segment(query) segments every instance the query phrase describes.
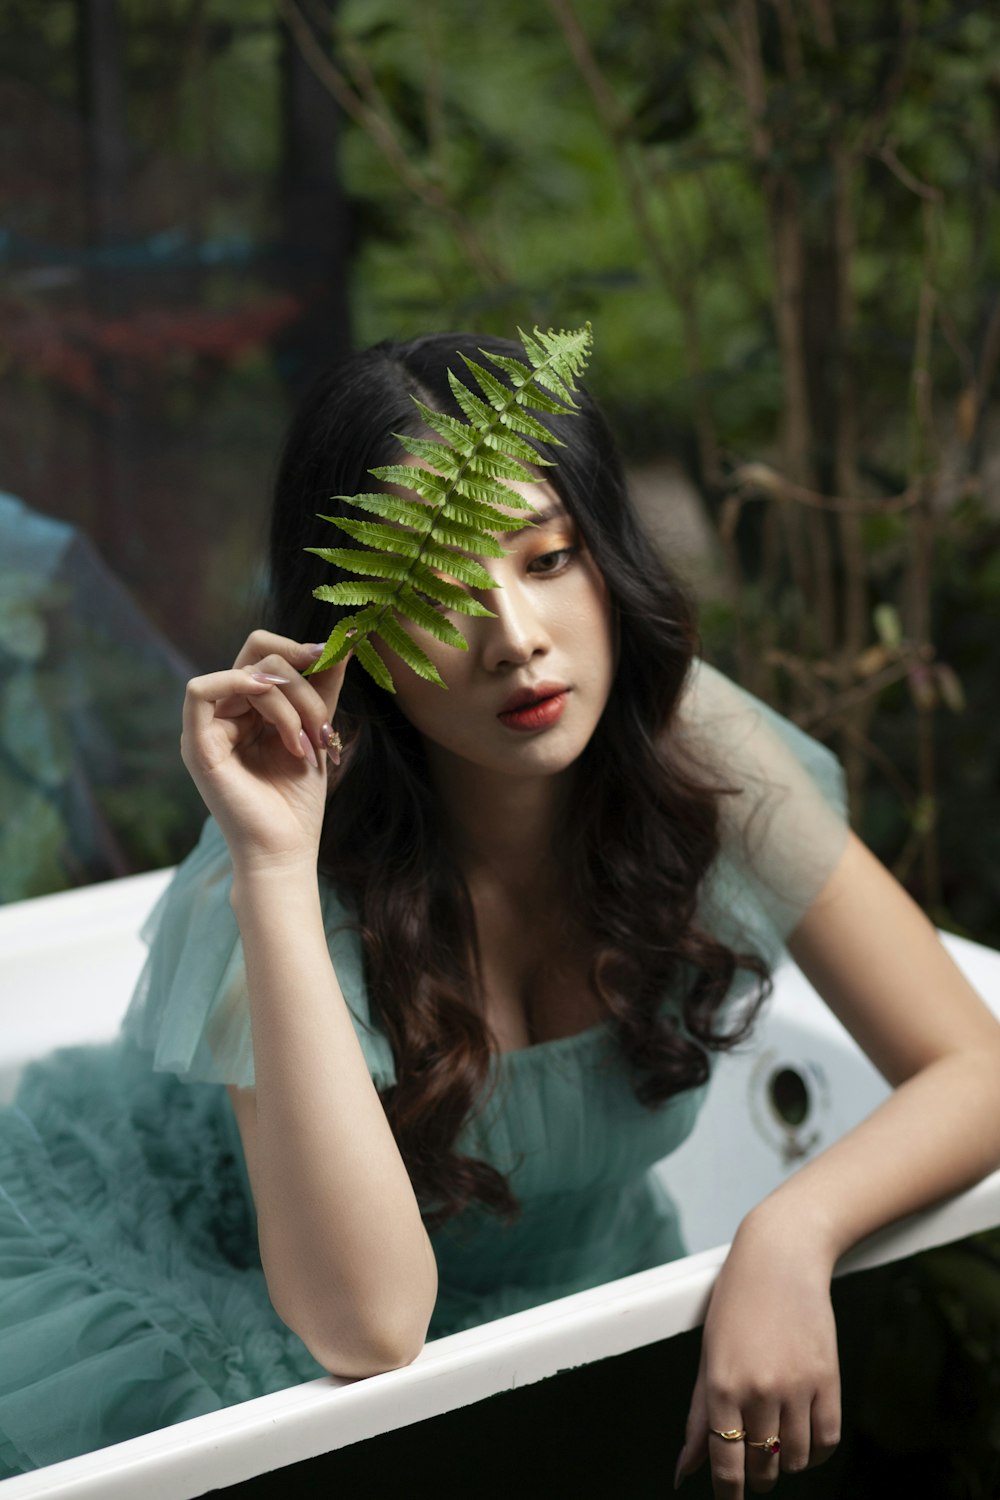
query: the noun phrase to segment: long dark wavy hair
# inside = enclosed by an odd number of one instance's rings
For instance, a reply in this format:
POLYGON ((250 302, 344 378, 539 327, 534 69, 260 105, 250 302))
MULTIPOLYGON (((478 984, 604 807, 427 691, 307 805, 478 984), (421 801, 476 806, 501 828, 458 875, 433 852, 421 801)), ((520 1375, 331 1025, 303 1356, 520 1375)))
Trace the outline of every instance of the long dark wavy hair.
MULTIPOLYGON (((699 641, 693 598, 658 557, 636 522, 613 440, 598 407, 584 390, 574 415, 542 419, 565 446, 537 445, 558 466, 546 471, 607 584, 618 629, 618 664, 606 709, 572 772, 571 798, 557 850, 565 875, 568 904, 580 930, 593 936, 589 983, 625 1057, 639 1101, 652 1108, 708 1078, 708 1054, 742 1040, 773 983, 763 958, 726 947, 695 921, 699 892, 720 847, 720 797, 741 790, 715 782, 670 731, 699 641), (720 1028, 718 1013, 740 968, 758 975, 755 993, 729 1028, 720 1028)), ((499 1170, 455 1150, 459 1131, 485 1097, 491 1046, 481 1001, 474 913, 466 881, 446 841, 420 738, 389 696, 354 665, 347 672, 336 723, 351 751, 325 817, 319 865, 356 916, 372 1009, 392 1045, 397 1082, 382 1092, 383 1105, 429 1224, 438 1224, 475 1201, 509 1219, 519 1211, 515 1194, 499 1170)), ((446 372, 465 373, 459 350, 474 358, 481 349, 523 357, 519 345, 458 332, 378 345, 330 370, 314 386, 291 425, 277 472, 271 532, 271 629, 300 641, 325 640, 336 614, 311 598, 314 586, 336 580, 330 565, 303 550, 328 535, 316 514, 356 513, 330 497, 379 489, 367 470, 401 458, 393 432, 423 432, 412 398, 460 418, 446 372)))

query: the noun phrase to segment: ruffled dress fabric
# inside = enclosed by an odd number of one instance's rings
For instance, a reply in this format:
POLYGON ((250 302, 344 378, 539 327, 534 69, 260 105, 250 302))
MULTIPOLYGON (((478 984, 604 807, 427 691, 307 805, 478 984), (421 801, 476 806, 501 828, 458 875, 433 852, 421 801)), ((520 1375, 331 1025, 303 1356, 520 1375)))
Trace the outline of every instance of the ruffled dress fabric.
MULTIPOLYGON (((150 951, 117 1043, 65 1050, 28 1068, 13 1106, 0 1113, 0 1478, 31 1469, 318 1376, 322 1369, 270 1306, 257 1252, 254 1214, 239 1138, 223 1084, 253 1085, 253 1049, 240 938, 228 899, 231 875, 226 844, 212 819, 142 929, 150 951)), ((458 1145, 506 1172, 523 1209, 510 1226, 472 1208, 433 1235, 441 1287, 429 1335, 436 1338, 684 1255, 679 1211, 653 1166, 688 1138, 706 1090, 689 1090, 655 1111, 639 1105, 609 1028, 602 1022, 581 1033, 492 1058, 490 1086, 458 1145)), ((847 835, 843 772, 831 752, 703 663, 692 676, 679 729, 741 794, 725 802, 725 845, 702 894, 701 920, 726 941, 751 946, 771 962, 839 860, 847 835)), ((393 1053, 369 1006, 359 941, 332 888, 323 886, 322 903, 333 963, 376 1087, 394 1082, 393 1053)), ((737 979, 733 1001, 750 985, 737 979)))

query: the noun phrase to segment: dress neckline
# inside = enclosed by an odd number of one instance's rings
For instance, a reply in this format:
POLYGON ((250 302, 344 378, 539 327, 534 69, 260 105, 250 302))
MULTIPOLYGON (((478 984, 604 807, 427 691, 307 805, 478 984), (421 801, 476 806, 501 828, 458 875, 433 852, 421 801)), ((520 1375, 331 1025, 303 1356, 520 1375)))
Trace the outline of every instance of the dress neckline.
POLYGON ((539 1054, 547 1055, 553 1052, 573 1050, 577 1046, 588 1043, 598 1038, 605 1038, 611 1033, 607 1019, 603 1018, 588 1027, 576 1032, 543 1040, 524 1047, 494 1051, 492 1056, 498 1060, 498 1066, 511 1065, 511 1060, 539 1054))

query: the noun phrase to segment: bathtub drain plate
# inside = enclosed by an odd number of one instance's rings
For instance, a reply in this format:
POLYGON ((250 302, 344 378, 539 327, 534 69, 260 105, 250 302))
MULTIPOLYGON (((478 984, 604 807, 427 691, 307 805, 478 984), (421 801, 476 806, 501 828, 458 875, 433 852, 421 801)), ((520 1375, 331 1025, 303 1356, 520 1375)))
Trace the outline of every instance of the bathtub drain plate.
POLYGON ((830 1100, 827 1080, 821 1065, 812 1060, 792 1057, 774 1048, 764 1050, 757 1060, 749 1079, 749 1113, 757 1132, 788 1168, 815 1153, 824 1144, 830 1117, 830 1100))

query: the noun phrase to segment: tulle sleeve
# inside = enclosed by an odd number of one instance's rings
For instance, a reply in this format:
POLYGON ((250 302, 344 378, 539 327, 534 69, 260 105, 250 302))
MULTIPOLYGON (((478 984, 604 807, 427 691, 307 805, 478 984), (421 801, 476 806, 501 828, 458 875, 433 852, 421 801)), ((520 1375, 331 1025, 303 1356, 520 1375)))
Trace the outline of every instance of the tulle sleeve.
MULTIPOLYGON (((251 1087, 254 1082, 254 1062, 244 958, 237 924, 229 901, 232 873, 227 844, 215 821, 209 817, 197 845, 181 864, 141 931, 149 951, 123 1024, 124 1033, 151 1055, 153 1070, 171 1072, 192 1080, 251 1087)), ((364 980, 360 941, 328 882, 321 883, 321 903, 332 962, 376 1087, 383 1088, 395 1081, 393 1059, 387 1037, 373 1024, 364 980)))
POLYGON ((682 703, 679 727, 701 763, 739 792, 721 799, 723 833, 721 851, 704 892, 702 918, 723 940, 734 945, 748 942, 772 964, 781 958, 785 943, 827 881, 844 852, 849 830, 846 784, 843 769, 835 753, 704 661, 696 663, 682 703))

